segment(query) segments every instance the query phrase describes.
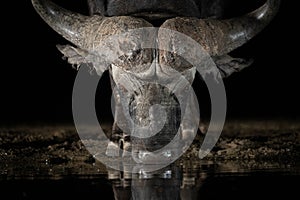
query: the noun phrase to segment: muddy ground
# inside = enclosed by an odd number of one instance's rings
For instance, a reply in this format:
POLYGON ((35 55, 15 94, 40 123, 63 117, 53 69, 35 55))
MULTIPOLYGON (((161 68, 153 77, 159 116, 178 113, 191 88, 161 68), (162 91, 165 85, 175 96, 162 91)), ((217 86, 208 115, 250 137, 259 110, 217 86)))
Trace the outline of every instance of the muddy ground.
MULTIPOLYGON (((82 143, 76 131, 75 127, 71 124, 61 124, 57 125, 41 124, 30 125, 26 124, 21 124, 12 126, 0 126, 0 179, 37 178, 49 177, 54 179, 72 175, 84 177, 95 176, 102 174, 106 172, 106 167, 92 156, 86 149, 82 143)), ((267 169, 293 171, 299 174, 300 152, 300 120, 228 120, 225 124, 222 134, 213 150, 202 161, 198 157, 198 151, 204 135, 199 132, 189 150, 177 161, 178 163, 192 161, 200 164, 217 166, 217 170, 233 172, 267 169)), ((105 132, 111 131, 109 123, 102 126, 105 132)))

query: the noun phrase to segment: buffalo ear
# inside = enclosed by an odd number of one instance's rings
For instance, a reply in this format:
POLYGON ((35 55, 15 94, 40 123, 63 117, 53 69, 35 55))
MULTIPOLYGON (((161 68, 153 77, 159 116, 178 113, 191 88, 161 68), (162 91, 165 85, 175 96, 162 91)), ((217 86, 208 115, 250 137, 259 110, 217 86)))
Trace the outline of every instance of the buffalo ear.
POLYGON ((67 60, 71 65, 77 69, 79 69, 80 65, 85 64, 92 64, 87 60, 88 52, 88 51, 80 49, 81 48, 76 48, 70 45, 57 45, 58 50, 64 55, 63 58, 63 59, 67 59, 67 60))
POLYGON ((221 74, 223 78, 225 78, 231 75, 232 73, 241 71, 243 69, 249 66, 253 63, 253 59, 234 58, 228 55, 222 55, 224 56, 213 57, 213 59, 221 74))
POLYGON ((110 65, 104 58, 86 50, 69 45, 57 45, 58 50, 64 55, 62 59, 67 59, 68 63, 72 64, 72 65, 75 69, 79 70, 80 66, 85 66, 89 68, 91 72, 95 70, 98 75, 102 74, 103 72, 107 70, 110 65))

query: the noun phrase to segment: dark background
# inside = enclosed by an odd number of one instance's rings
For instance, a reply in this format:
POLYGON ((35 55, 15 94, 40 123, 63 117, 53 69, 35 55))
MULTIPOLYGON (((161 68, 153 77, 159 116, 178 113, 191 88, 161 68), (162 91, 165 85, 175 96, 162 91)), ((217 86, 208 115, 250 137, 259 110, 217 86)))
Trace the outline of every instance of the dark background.
MULTIPOLYGON (((0 124, 7 124, 37 122, 51 122, 55 123, 66 122, 72 122, 72 92, 76 71, 62 58, 62 54, 56 49, 56 44, 66 44, 67 42, 47 25, 34 10, 29 0, 25 1, 6 1, 2 7, 3 12, 1 13, 2 57, 0 80, 0 124)), ((232 118, 273 118, 294 119, 300 117, 299 100, 299 80, 298 76, 299 68, 298 58, 299 50, 299 36, 297 16, 298 12, 293 1, 283 1, 280 11, 274 20, 266 29, 245 45, 232 53, 238 56, 251 57, 255 59, 254 65, 223 80, 224 81, 227 93, 228 107, 227 117, 232 118)), ((102 111, 106 117, 110 115, 110 106, 107 106, 110 100, 110 89, 109 80, 106 75, 102 81, 101 93, 103 105, 102 111)), ((75 1, 66 0, 62 1, 56 1, 67 8, 87 14, 86 0, 75 1)), ((233 15, 247 10, 246 3, 240 4, 231 8, 229 14, 233 15)), ((201 87, 196 86, 196 91, 201 93, 201 87)), ((248 0, 243 2, 252 2, 248 0)))

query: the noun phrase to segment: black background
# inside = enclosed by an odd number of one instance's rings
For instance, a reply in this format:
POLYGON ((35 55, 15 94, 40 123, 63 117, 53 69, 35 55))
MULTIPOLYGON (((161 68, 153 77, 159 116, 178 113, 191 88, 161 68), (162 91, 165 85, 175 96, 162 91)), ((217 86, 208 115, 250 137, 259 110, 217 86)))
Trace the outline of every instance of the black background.
MULTIPOLYGON (((56 49, 56 44, 67 44, 65 40, 50 28, 38 15, 33 8, 30 0, 3 2, 1 17, 1 35, 2 41, 0 83, 0 124, 32 122, 72 122, 72 93, 73 85, 77 72, 62 58, 62 54, 56 49)), ((298 76, 299 68, 299 36, 297 16, 299 11, 296 10, 295 2, 289 1, 283 1, 280 11, 274 20, 267 28, 248 43, 232 53, 238 56, 252 57, 256 60, 252 66, 228 78, 224 79, 227 95, 227 117, 232 118, 283 118, 292 119, 300 117, 299 100, 299 80, 298 76)), ((87 12, 86 4, 84 0, 77 1, 65 0, 56 2, 65 7, 86 14, 87 12)), ((108 105, 110 98, 110 92, 109 79, 104 76, 101 94, 104 105, 108 105)), ((233 12, 237 13, 247 10, 246 3, 230 8, 233 12)), ((110 111, 110 106, 102 106, 103 113, 108 116, 110 111)))

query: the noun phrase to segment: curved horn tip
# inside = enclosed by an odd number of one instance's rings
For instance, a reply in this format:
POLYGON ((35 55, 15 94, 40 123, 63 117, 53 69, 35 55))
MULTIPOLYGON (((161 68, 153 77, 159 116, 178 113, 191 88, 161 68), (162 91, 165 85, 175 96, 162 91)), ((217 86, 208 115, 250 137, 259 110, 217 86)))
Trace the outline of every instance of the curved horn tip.
POLYGON ((80 30, 83 25, 85 24, 87 17, 78 13, 73 12, 65 9, 57 5, 56 4, 49 0, 31 0, 32 4, 36 11, 47 24, 55 31, 61 35, 66 39, 76 45, 82 45, 83 39, 83 34, 82 30, 80 30))
POLYGON ((263 19, 263 18, 267 19, 272 18, 276 15, 279 9, 281 4, 281 0, 267 0, 265 4, 256 10, 250 13, 249 14, 250 17, 251 15, 257 19, 263 19))

